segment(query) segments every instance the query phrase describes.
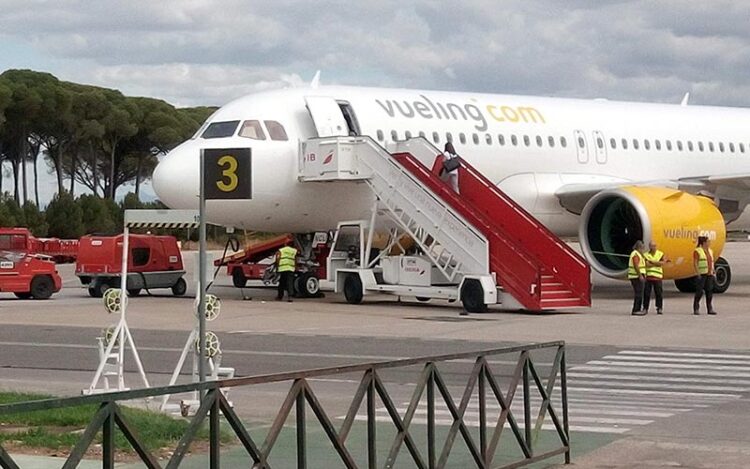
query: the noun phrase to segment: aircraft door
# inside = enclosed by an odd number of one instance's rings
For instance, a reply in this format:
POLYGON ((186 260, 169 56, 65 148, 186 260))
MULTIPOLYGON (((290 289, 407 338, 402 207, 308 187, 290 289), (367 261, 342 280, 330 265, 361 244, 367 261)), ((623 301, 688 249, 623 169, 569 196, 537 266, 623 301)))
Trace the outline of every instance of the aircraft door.
POLYGON ((304 98, 308 109, 319 137, 340 136, 347 136, 349 132, 348 126, 346 120, 338 103, 334 98, 318 96, 309 96, 304 98))
POLYGON ((596 153, 596 159, 597 163, 602 164, 607 164, 607 152, 606 141, 604 135, 599 131, 594 131, 593 133, 595 153, 596 153))
POLYGON ((583 131, 579 130, 574 130, 574 143, 576 147, 577 155, 578 162, 582 164, 587 164, 589 161, 589 154, 588 143, 585 135, 583 131))

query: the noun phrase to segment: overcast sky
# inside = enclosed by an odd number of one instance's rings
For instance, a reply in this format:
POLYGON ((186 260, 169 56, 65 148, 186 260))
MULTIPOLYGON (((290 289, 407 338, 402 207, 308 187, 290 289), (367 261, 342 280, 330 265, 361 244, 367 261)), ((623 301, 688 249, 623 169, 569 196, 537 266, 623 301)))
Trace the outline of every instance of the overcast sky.
POLYGON ((219 105, 251 91, 308 82, 318 68, 322 71, 322 84, 367 85, 669 102, 677 102, 690 90, 691 103, 750 106, 750 3, 746 0, 677 1, 559 0, 340 1, 162 0, 95 1, 77 0, 0 0, 0 69, 27 68, 52 72, 61 79, 116 88, 127 94, 158 97, 178 105, 219 105))

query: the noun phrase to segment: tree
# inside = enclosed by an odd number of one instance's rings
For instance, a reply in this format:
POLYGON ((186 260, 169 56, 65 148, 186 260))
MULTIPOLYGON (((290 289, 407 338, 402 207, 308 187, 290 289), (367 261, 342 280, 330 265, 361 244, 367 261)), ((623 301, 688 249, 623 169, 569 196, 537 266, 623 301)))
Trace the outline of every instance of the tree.
POLYGON ((23 214, 16 204, 14 199, 7 193, 0 195, 0 226, 5 227, 23 226, 23 214))
POLYGON ((106 200, 93 195, 81 195, 78 200, 78 204, 81 209, 84 228, 86 234, 101 233, 114 233, 118 231, 114 220, 113 213, 106 200))
POLYGON ((76 239, 82 236, 85 231, 82 210, 70 194, 64 191, 54 196, 47 207, 45 214, 48 225, 48 232, 50 236, 66 239, 76 239))
POLYGON ((24 216, 25 226, 27 226, 34 236, 39 237, 43 237, 47 236, 48 226, 45 219, 45 215, 39 209, 37 205, 32 202, 28 201, 22 207, 24 216))

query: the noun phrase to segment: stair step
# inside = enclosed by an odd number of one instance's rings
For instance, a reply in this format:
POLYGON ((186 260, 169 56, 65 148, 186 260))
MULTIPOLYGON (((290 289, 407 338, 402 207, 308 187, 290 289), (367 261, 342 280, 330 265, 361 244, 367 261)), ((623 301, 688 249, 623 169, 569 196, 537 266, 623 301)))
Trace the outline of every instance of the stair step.
POLYGON ((561 291, 559 292, 552 292, 548 293, 542 292, 541 297, 542 301, 548 300, 559 299, 574 299, 578 300, 578 297, 573 295, 571 291, 561 291))

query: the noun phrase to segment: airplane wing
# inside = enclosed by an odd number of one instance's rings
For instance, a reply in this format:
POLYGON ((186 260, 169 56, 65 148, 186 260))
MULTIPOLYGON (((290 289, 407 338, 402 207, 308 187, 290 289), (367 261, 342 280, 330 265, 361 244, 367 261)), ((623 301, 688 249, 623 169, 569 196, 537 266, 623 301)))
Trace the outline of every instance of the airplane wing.
POLYGON ((574 214, 581 214, 586 203, 600 191, 628 185, 668 187, 684 191, 692 194, 712 197, 728 223, 739 217, 750 201, 750 174, 742 173, 739 174, 714 175, 682 178, 674 180, 657 180, 630 182, 577 183, 563 185, 556 190, 555 194, 563 207, 574 214))

